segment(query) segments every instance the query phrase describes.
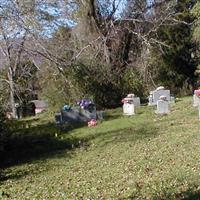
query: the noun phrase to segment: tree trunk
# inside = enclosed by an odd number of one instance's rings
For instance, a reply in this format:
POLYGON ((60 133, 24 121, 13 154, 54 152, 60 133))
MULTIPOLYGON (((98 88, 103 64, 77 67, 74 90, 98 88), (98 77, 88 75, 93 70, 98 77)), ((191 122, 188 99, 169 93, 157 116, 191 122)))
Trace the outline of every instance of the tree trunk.
POLYGON ((10 89, 10 104, 12 112, 12 117, 15 119, 17 115, 15 114, 17 114, 16 111, 15 103, 14 94, 14 89, 13 74, 12 69, 13 68, 9 67, 8 72, 8 77, 10 89))

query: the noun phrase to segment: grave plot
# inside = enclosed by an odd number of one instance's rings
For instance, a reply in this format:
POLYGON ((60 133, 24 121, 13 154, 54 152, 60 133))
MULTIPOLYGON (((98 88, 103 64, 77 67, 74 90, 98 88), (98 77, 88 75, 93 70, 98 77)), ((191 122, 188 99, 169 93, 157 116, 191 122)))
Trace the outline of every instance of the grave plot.
POLYGON ((68 106, 69 105, 64 105, 60 112, 56 113, 55 116, 55 120, 57 125, 67 124, 82 123, 86 123, 92 120, 102 120, 103 118, 103 114, 101 111, 97 112, 95 104, 90 100, 85 99, 80 101, 78 101, 76 106, 72 107, 68 106))
POLYGON ((123 108, 123 114, 126 115, 135 115, 135 107, 139 107, 140 105, 140 99, 139 97, 135 97, 135 95, 133 94, 128 94, 127 97, 126 96, 123 100, 122 98, 123 108))
POLYGON ((159 100, 160 96, 165 96, 168 102, 173 103, 175 102, 175 98, 174 97, 170 95, 170 90, 166 90, 163 86, 158 87, 156 90, 150 92, 150 94, 148 98, 149 102, 148 105, 153 106, 153 105, 157 105, 157 101, 159 100))

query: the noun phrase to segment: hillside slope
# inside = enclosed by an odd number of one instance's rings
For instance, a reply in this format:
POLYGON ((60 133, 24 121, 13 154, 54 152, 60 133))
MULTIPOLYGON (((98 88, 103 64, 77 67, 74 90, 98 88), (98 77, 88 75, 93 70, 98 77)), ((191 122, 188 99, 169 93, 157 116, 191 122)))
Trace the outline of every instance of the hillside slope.
POLYGON ((109 111, 105 120, 96 127, 90 128, 86 127, 74 128, 64 132, 60 132, 51 124, 48 125, 43 116, 38 120, 32 124, 32 129, 24 133, 27 139, 29 134, 40 136, 49 132, 54 141, 49 143, 43 137, 39 137, 31 146, 22 145, 24 148, 21 155, 25 156, 28 151, 31 159, 19 161, 9 167, 4 168, 2 178, 0 184, 0 194, 3 199, 73 199, 179 199, 200 199, 200 130, 199 132, 200 123, 197 116, 197 110, 192 107, 192 97, 187 97, 178 101, 175 105, 172 105, 171 112, 168 116, 159 116, 154 113, 154 108, 143 106, 136 110, 137 115, 130 117, 122 116, 121 109, 109 111), (37 156, 32 156, 33 152, 28 147, 34 148, 37 147, 37 156), (42 151, 45 149, 50 151, 42 151))

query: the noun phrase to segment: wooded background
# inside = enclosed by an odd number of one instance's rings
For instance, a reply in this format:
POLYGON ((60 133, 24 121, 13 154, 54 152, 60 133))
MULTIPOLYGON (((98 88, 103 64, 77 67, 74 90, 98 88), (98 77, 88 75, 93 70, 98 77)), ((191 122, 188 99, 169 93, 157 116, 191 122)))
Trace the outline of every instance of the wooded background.
POLYGON ((23 105, 34 99, 43 99, 47 100, 51 109, 57 109, 64 103, 73 104, 75 100, 86 97, 92 98, 99 108, 113 108, 119 106, 122 98, 128 93, 134 93, 145 101, 149 91, 161 85, 171 90, 172 94, 181 96, 191 94, 195 88, 198 88, 200 71, 199 64, 200 18, 200 3, 195 0, 155 0, 151 1, 139 0, 55 0, 19 0, 0 0, 0 47, 1 51, 0 74, 0 102, 3 109, 11 112, 14 118, 16 114, 16 104, 23 105))

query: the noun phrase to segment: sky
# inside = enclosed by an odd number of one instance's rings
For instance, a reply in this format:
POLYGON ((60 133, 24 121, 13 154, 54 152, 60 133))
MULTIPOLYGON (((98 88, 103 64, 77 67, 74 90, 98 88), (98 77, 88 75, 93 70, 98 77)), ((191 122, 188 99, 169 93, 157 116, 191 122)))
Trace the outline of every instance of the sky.
MULTIPOLYGON (((42 0, 38 7, 38 10, 40 10, 45 13, 44 14, 43 18, 39 18, 40 21, 44 26, 43 30, 41 34, 44 35, 51 35, 57 30, 59 26, 67 26, 72 27, 76 25, 76 22, 69 18, 65 18, 69 15, 65 15, 65 12, 72 12, 75 7, 71 6, 73 7, 68 6, 64 7, 64 4, 60 3, 57 3, 60 1, 54 1, 54 3, 47 3, 45 4, 42 0), (55 19, 50 22, 47 20, 45 20, 45 15, 47 14, 52 15, 55 19)), ((124 11, 125 6, 128 0, 116 0, 115 3, 117 5, 114 5, 118 8, 114 16, 119 19, 124 11)), ((0 12, 2 8, 4 9, 5 5, 9 2, 12 2, 8 0, 0 0, 0 12)), ((153 0, 147 0, 147 2, 150 6, 153 0)), ((110 0, 110 9, 112 9, 112 1, 114 0, 110 0)), ((106 0, 98 0, 101 1, 102 3, 106 0)))

